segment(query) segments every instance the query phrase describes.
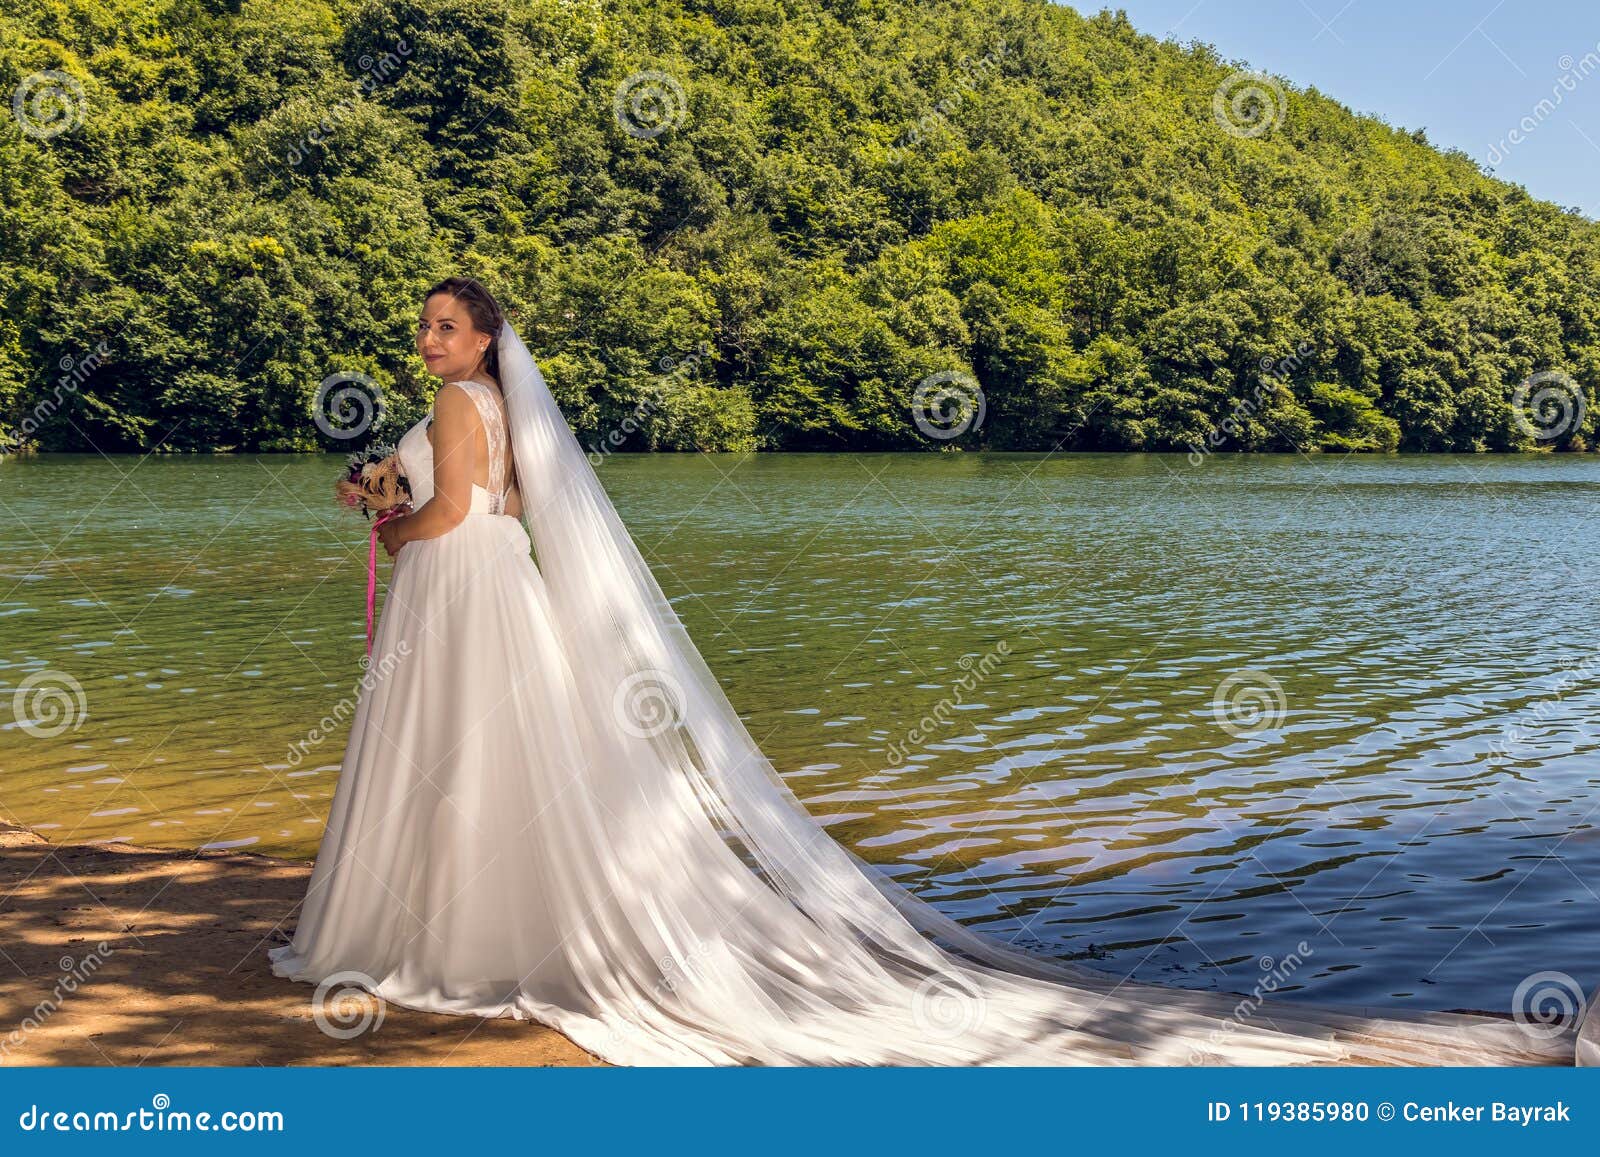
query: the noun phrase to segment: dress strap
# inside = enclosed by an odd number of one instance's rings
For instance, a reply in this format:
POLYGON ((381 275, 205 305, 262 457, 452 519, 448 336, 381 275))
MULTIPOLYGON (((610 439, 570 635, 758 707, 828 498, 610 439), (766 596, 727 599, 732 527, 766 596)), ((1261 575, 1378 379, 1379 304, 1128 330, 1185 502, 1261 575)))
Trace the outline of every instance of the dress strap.
POLYGON ((454 383, 466 388, 478 409, 486 431, 490 455, 489 470, 491 513, 502 513, 511 486, 507 430, 502 407, 494 401, 492 389, 483 383, 467 378, 454 383))

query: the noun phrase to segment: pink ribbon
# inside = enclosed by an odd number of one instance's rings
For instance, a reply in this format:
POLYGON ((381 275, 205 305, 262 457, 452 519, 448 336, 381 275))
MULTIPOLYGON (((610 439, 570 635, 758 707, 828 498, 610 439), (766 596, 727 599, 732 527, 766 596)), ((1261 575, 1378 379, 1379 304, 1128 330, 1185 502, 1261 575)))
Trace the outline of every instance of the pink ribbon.
POLYGON ((398 507, 392 507, 381 514, 372 525, 369 546, 369 568, 366 601, 366 654, 370 657, 372 642, 375 599, 377 558, 376 553, 378 534, 378 528, 386 522, 405 513, 398 507))

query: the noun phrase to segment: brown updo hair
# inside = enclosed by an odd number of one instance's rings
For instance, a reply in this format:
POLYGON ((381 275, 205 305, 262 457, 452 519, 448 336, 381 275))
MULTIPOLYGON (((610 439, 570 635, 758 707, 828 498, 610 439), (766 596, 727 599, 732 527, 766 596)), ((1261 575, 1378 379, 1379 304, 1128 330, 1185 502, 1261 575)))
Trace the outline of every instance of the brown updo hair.
POLYGON ((482 283, 472 277, 452 276, 440 281, 426 292, 425 300, 437 294, 446 294, 462 304, 471 318, 475 328, 489 335, 491 340, 485 354, 485 368, 498 385, 501 381, 498 347, 498 341, 505 318, 504 312, 494 297, 482 283))

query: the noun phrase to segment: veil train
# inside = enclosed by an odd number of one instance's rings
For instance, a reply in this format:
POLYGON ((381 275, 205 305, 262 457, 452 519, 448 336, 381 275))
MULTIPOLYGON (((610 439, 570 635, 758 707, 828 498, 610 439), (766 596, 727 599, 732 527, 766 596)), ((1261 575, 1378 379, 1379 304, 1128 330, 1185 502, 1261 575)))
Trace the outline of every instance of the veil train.
POLYGON ((606 1061, 651 1064, 1571 1064, 1572 1034, 1543 1035, 1495 1017, 1314 1006, 1127 982, 1086 967, 1040 958, 969 930, 873 868, 835 840, 810 816, 756 745, 651 574, 522 340, 506 322, 498 339, 501 379, 524 518, 571 670, 583 759, 579 832, 567 834, 588 861, 568 865, 565 920, 576 993, 545 1011, 563 1032, 606 1061))

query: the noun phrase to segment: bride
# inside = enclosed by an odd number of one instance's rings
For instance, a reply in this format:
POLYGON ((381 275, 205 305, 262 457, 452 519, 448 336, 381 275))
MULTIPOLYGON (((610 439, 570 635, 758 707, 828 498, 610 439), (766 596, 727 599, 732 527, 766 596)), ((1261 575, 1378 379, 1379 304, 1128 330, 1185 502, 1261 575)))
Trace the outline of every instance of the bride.
POLYGON ((542 1021, 606 1062, 636 1065, 806 1065, 1491 1064, 1572 1063, 1574 1039, 1483 1016, 1328 1008, 1145 985, 1025 953, 970 931, 855 857, 811 819, 752 740, 644 563, 525 347, 489 293, 472 278, 448 278, 426 294, 415 343, 430 372, 443 380, 430 414, 407 431, 397 446, 416 507, 379 529, 394 566, 374 645, 379 657, 357 707, 329 820, 292 942, 268 950, 275 974, 312 983, 351 973, 380 998, 415 1010, 542 1021))

